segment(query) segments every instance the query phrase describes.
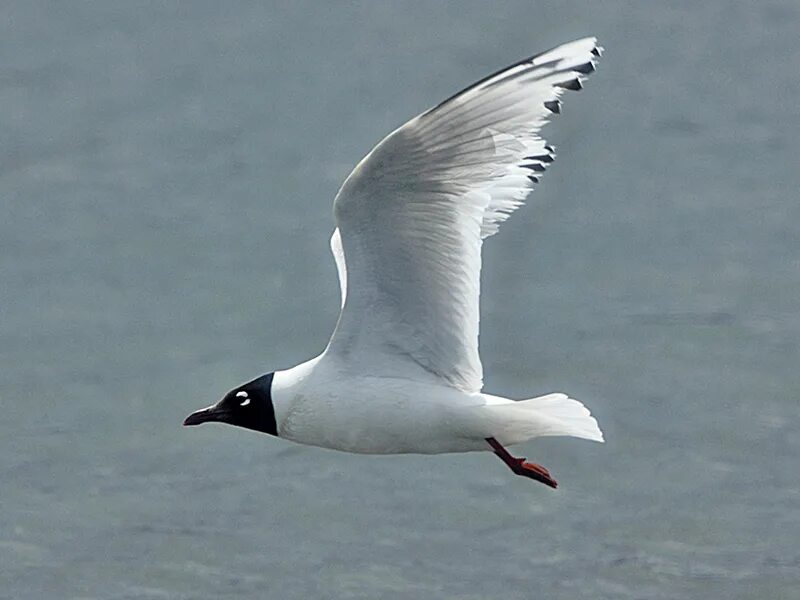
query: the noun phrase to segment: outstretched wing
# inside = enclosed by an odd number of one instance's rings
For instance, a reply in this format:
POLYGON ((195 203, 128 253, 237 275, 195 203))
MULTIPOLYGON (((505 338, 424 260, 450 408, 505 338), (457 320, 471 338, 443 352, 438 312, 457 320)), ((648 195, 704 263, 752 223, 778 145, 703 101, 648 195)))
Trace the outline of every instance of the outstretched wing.
POLYGON ((601 50, 593 38, 584 38, 528 58, 478 82, 403 125, 381 141, 353 170, 336 196, 334 211, 338 227, 331 240, 342 289, 342 311, 327 352, 376 375, 398 374, 403 362, 425 370, 467 393, 481 390, 482 370, 478 352, 480 267, 482 239, 496 232, 500 223, 519 207, 554 157, 554 151, 537 133, 551 116, 560 112, 560 96, 567 90, 580 90, 583 77, 593 71, 601 50))

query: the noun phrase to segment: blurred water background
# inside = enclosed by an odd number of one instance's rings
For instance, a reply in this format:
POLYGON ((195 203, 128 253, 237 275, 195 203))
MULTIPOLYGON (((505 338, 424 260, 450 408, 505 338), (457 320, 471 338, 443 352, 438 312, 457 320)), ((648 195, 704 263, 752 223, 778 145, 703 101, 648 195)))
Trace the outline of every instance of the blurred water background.
POLYGON ((12 599, 420 598, 443 599, 795 599, 800 597, 800 311, 800 78, 800 4, 794 1, 734 2, 135 2, 96 0, 80 2, 6 1, 0 12, 0 597, 12 599), (526 55, 593 33, 608 50, 584 92, 567 96, 563 113, 546 131, 560 155, 532 198, 485 247, 481 347, 488 391, 517 398, 562 389, 585 401, 599 418, 609 442, 543 439, 518 450, 550 468, 561 484, 557 492, 512 475, 491 455, 361 457, 307 448, 227 427, 180 428, 182 417, 246 379, 305 360, 323 348, 338 312, 338 287, 328 245, 333 195, 351 168, 388 130, 475 80, 526 55))

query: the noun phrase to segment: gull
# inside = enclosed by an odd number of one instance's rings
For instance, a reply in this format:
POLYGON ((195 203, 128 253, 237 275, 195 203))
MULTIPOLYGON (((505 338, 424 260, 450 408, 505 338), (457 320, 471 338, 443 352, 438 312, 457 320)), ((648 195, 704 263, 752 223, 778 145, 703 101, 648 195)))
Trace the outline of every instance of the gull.
POLYGON ((543 436, 570 436, 602 442, 604 438, 594 418, 582 403, 560 392, 516 401, 482 392, 483 374, 478 349, 481 245, 521 205, 555 157, 554 148, 538 135, 550 117, 561 112, 560 97, 568 90, 581 90, 584 78, 593 71, 602 51, 593 36, 567 43, 518 62, 471 85, 393 131, 357 164, 337 193, 334 203, 335 227, 330 242, 340 281, 341 309, 332 337, 321 355, 292 368, 268 373, 231 390, 218 403, 188 415, 185 426, 215 421, 250 429, 302 444, 363 454, 493 452, 515 473, 556 488, 557 484, 546 468, 511 455, 505 447, 543 436))

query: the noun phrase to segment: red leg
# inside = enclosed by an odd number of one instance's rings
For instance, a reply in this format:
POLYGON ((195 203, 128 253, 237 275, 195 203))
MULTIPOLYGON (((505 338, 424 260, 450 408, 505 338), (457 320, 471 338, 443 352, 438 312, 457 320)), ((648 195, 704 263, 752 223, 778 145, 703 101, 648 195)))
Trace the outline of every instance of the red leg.
POLYGON ((515 474, 531 478, 547 485, 553 488, 557 488, 557 483, 551 476, 547 469, 538 464, 525 462, 525 458, 519 458, 512 456, 494 437, 490 437, 485 439, 492 448, 494 452, 515 474))

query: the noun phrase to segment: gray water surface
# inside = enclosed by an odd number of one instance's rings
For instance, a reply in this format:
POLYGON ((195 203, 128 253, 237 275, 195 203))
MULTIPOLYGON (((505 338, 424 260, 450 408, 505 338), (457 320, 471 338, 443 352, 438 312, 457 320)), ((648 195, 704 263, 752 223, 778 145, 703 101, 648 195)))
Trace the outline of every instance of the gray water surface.
POLYGON ((800 311, 800 77, 800 6, 796 1, 673 3, 478 2, 181 2, 94 2, 4 2, 0 22, 0 597, 17 599, 416 598, 449 599, 795 599, 800 597, 800 311), (329 248, 332 197, 349 170, 380 137, 408 118, 495 69, 566 40, 595 33, 608 51, 583 92, 566 97, 563 115, 546 130, 560 155, 531 199, 484 248, 481 348, 488 392, 517 398, 564 390, 590 405, 607 434, 605 446, 568 438, 539 440, 517 450, 551 469, 561 485, 557 492, 511 474, 491 455, 361 457, 309 448, 223 426, 181 429, 182 418, 246 379, 305 360, 323 348, 338 313, 338 287, 329 248))

